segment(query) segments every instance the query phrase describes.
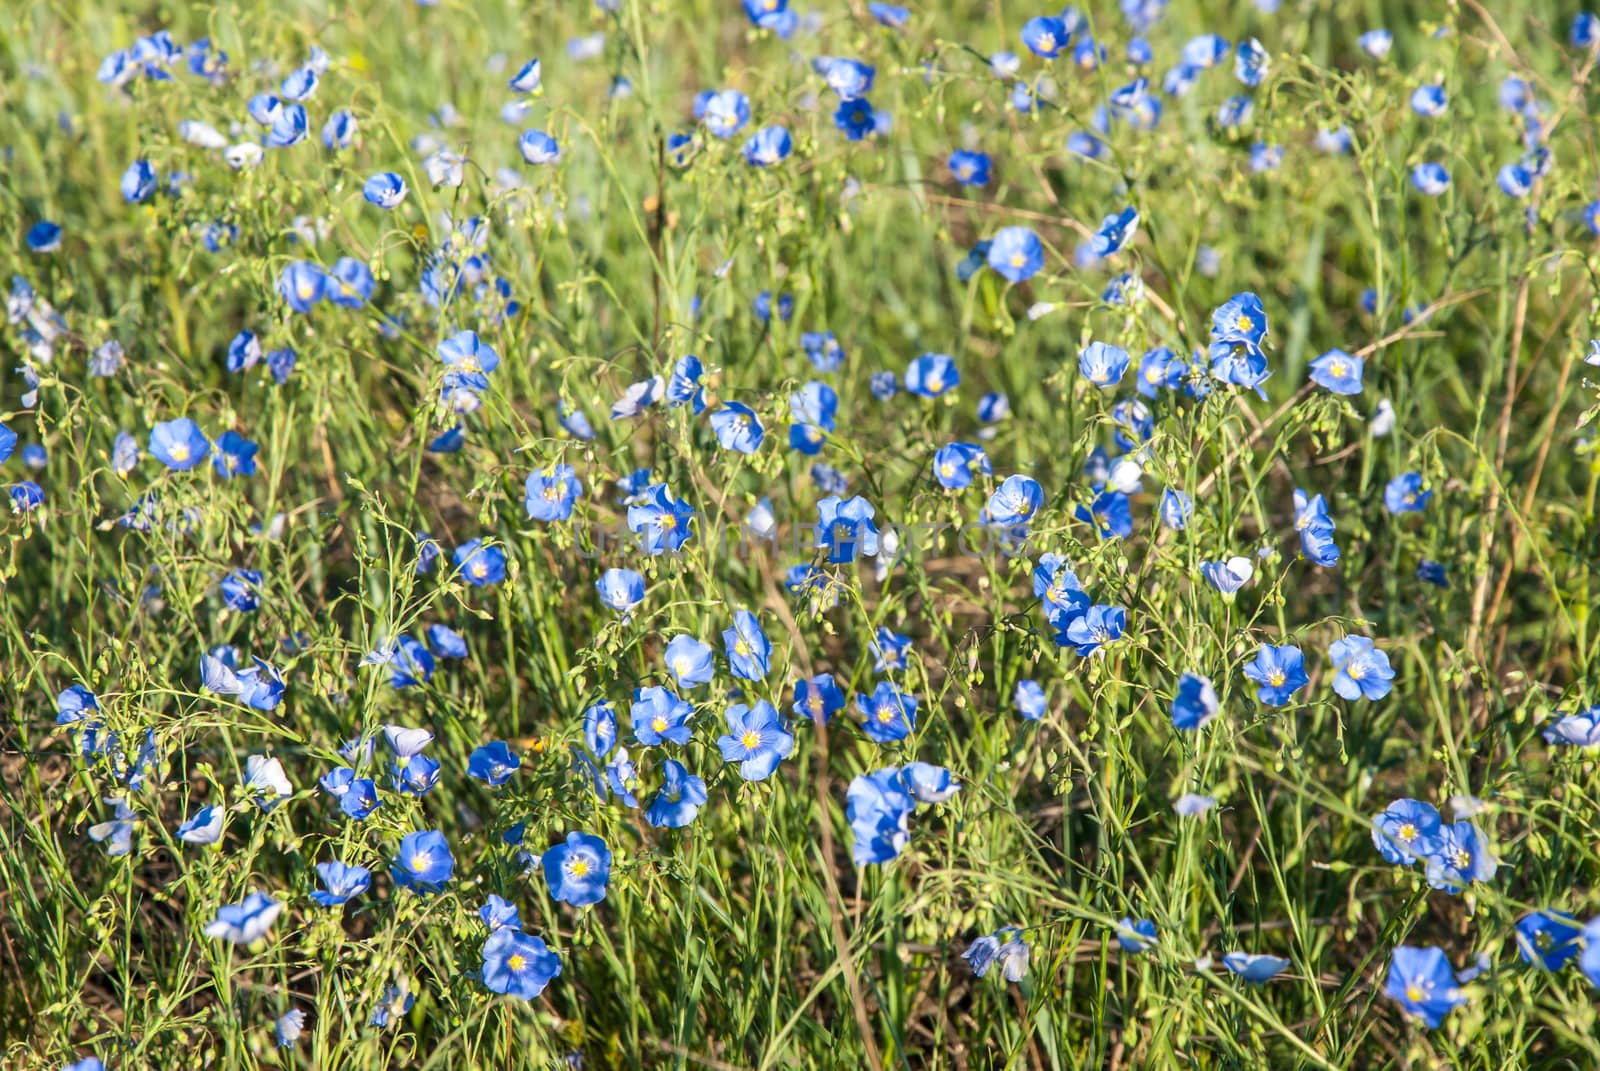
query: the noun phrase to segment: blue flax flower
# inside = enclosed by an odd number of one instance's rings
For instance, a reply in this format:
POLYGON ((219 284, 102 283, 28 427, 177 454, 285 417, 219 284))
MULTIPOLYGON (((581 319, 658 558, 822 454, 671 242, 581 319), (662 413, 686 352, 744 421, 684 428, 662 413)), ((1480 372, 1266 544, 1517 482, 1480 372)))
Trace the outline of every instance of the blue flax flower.
POLYGON ((740 762, 740 776, 747 781, 762 781, 772 774, 781 760, 793 753, 795 740, 772 705, 765 700, 758 700, 753 707, 742 704, 733 704, 724 712, 728 732, 719 738, 718 745, 725 762, 740 762))
POLYGON ((612 854, 601 837, 575 831, 569 833, 564 842, 548 849, 540 860, 552 899, 578 907, 596 904, 605 898, 612 865, 612 854))
POLYGON ((514 996, 526 1000, 536 999, 552 980, 561 973, 560 958, 540 939, 509 928, 502 928, 491 934, 483 946, 481 976, 484 986, 492 992, 514 996))
POLYGON ((639 743, 646 746, 659 746, 666 742, 684 745, 690 741, 691 733, 688 720, 694 708, 665 687, 649 686, 635 690, 630 717, 635 736, 639 743))
POLYGON ((1343 698, 1353 701, 1364 696, 1372 700, 1381 699, 1390 692, 1394 675, 1384 652, 1376 648, 1371 640, 1365 637, 1351 636, 1336 641, 1329 647, 1329 657, 1337 673, 1332 683, 1335 692, 1343 698))
POLYGON ((662 764, 663 784, 646 812, 646 821, 659 828, 681 828, 691 824, 708 798, 704 781, 691 773, 680 763, 674 760, 667 760, 662 764))
POLYGON ((903 739, 916 727, 917 696, 902 692, 888 681, 879 681, 871 695, 858 694, 856 704, 862 719, 862 732, 877 743, 887 743, 903 739))
POLYGON ((1579 954, 1582 935, 1582 927, 1571 915, 1551 910, 1541 910, 1528 913, 1518 920, 1515 927, 1517 945, 1524 961, 1546 970, 1558 970, 1579 954))
POLYGON ((752 681, 764 679, 768 673, 772 647, 757 618, 748 610, 740 609, 735 611, 732 626, 721 633, 733 677, 752 681))
POLYGON ((1305 671, 1303 654, 1299 647, 1291 645, 1276 646, 1263 644, 1258 650, 1255 660, 1244 667, 1244 676, 1258 685, 1257 699, 1265 705, 1282 706, 1288 703, 1291 696, 1310 681, 1305 671))
POLYGON ((885 863, 897 856, 909 841, 908 819, 916 804, 904 784, 899 767, 889 767, 855 777, 848 786, 846 814, 852 833, 852 856, 856 865, 885 863))
POLYGON ((1385 994, 1398 1003, 1407 1016, 1420 1020, 1430 1029, 1437 1028, 1449 1012, 1465 1002, 1465 996, 1460 990, 1456 976, 1444 952, 1436 947, 1419 948, 1402 945, 1394 949, 1385 983, 1385 994))
POLYGON ((390 868, 390 874, 396 885, 424 895, 440 893, 453 875, 454 859, 444 835, 436 829, 409 833, 403 837, 399 851, 390 868))
POLYGON ((310 893, 312 901, 324 907, 339 906, 367 891, 370 886, 370 870, 357 865, 348 865, 338 861, 318 863, 315 868, 324 887, 310 893))
POLYGON ((1408 866, 1434 852, 1442 825, 1440 813, 1431 804, 1404 797, 1395 801, 1373 819, 1372 839, 1381 856, 1391 864, 1408 866))

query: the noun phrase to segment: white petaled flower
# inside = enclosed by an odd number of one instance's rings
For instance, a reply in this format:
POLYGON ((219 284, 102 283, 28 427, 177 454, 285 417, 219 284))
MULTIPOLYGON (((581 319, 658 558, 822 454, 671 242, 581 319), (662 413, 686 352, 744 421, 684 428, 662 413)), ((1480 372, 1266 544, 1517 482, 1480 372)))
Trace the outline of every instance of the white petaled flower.
POLYGON ((247 760, 247 774, 243 787, 246 795, 254 797, 263 809, 269 810, 293 793, 293 788, 278 758, 252 754, 247 760))
POLYGON ((1137 462, 1129 458, 1121 458, 1112 466, 1109 483, 1116 490, 1125 494, 1136 494, 1140 489, 1142 470, 1137 462))
POLYGON ((1377 409, 1369 423, 1369 433, 1375 437, 1383 437, 1391 433, 1396 423, 1396 414, 1389 399, 1380 400, 1377 409))
POLYGON ((239 142, 227 148, 224 152, 224 158, 227 164, 234 170, 245 170, 257 166, 263 158, 264 152, 260 144, 253 142, 239 142))
POLYGON ((214 127, 201 121, 185 119, 179 122, 177 128, 179 136, 187 143, 204 149, 224 149, 228 143, 226 137, 214 127))

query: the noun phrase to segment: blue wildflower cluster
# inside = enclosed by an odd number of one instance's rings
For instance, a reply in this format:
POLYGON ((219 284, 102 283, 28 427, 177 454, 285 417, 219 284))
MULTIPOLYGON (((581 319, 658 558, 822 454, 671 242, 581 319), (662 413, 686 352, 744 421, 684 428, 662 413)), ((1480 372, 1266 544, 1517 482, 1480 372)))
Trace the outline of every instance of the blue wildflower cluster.
POLYGON ((246 0, 153 23, 94 1, 14 22, 4 156, 11 230, 0 441, 10 512, 0 529, 1 685, 13 713, 0 746, 0 1027, 8 1066, 613 1067, 1214 1066, 1223 1067, 1600 1066, 1592 1002, 1600 984, 1595 578, 1600 399, 1600 179, 1589 139, 1600 17, 1470 1, 1385 30, 1338 6, 1126 0, 1046 10, 753 0, 504 7, 362 0, 319 15, 246 0))

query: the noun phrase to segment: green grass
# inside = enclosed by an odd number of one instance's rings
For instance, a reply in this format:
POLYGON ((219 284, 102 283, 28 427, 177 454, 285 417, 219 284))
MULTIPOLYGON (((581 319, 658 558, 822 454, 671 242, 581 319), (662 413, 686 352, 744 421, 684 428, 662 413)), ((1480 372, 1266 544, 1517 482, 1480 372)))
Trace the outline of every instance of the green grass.
MULTIPOLYGON (((51 1069, 96 1052, 109 1067, 546 1068, 577 1052, 587 1068, 1568 1068, 1600 1064, 1594 991, 1575 968, 1540 973, 1516 955, 1514 921, 1535 906, 1600 915, 1600 783, 1592 759, 1540 739, 1547 718, 1595 702, 1590 574, 1600 553, 1585 347, 1595 328, 1597 250, 1581 211, 1596 195, 1588 57, 1565 44, 1572 5, 1461 4, 1419 27, 1404 4, 1286 1, 1277 16, 1177 0, 1150 36, 1155 84, 1193 33, 1261 38, 1274 63, 1244 130, 1219 130, 1216 107, 1237 92, 1229 58, 1146 133, 1119 128, 1103 161, 1072 159, 1062 145, 1131 74, 1115 4, 1092 5, 1113 62, 1091 74, 1058 60, 1056 103, 1024 117, 981 63, 1036 12, 1010 4, 925 5, 902 35, 831 3, 817 32, 779 42, 722 0, 589 4, 230 3, 218 6, 61 0, 0 10, 0 258, 68 319, 32 408, 8 370, 0 417, 50 459, 33 475, 46 505, 0 524, 0 1064, 51 1069), (1073 511, 1093 497, 1081 469, 1131 386, 1099 392, 1076 373, 1087 340, 1186 353, 1205 342, 1211 308, 1244 289, 1261 294, 1272 326, 1267 403, 1238 388, 1159 397, 1132 538, 1103 541, 1073 511), (916 638, 902 687, 920 697, 918 730, 900 746, 872 744, 841 714, 826 731, 796 723, 797 750, 768 782, 746 786, 716 750, 728 679, 717 638, 738 606, 755 610, 774 645, 771 674, 743 687, 787 713, 794 679, 832 671, 851 694, 873 688, 872 636, 881 624, 916 638), (682 631, 719 648, 718 681, 696 691, 695 740, 671 752, 708 783, 710 800, 687 830, 658 830, 615 801, 597 806, 569 759, 587 704, 609 697, 623 716, 633 687, 662 682, 661 648, 682 631), (888 525, 952 527, 880 580, 871 565, 840 570, 845 598, 823 613, 781 585, 821 493, 787 442, 790 393, 817 377, 839 390, 839 428, 821 452, 888 525), (1457 898, 1378 858, 1369 819, 1398 796, 1445 802, 1478 796, 1500 873, 1457 898), (425 799, 396 796, 355 825, 316 786, 346 739, 392 724, 428 726, 444 777, 425 799), (54 694, 81 680, 126 742, 153 731, 162 761, 139 793, 132 853, 112 859, 86 835, 121 789, 54 720, 54 694), (186 117, 255 136, 243 105, 298 65, 315 42, 335 59, 312 100, 310 139, 240 173, 175 134, 186 117), (912 816, 907 850, 887 865, 852 866, 844 792, 857 774, 917 759, 949 767, 961 792, 912 816), (501 325, 428 307, 416 282, 448 214, 490 218, 489 260, 522 307, 501 325), (713 395, 753 406, 768 438, 751 458, 728 452, 686 407, 608 421, 622 390, 692 351, 719 372, 713 395), (182 415, 261 443, 256 477, 111 468, 112 438, 182 415), (796 152, 759 172, 718 141, 682 171, 666 164, 665 136, 688 127, 695 92, 728 85, 750 94, 753 124, 786 123, 796 152), (1063 553, 1097 599, 1128 609, 1128 635, 1095 660, 1056 646, 1029 582, 1036 551, 1063 553), (563 972, 533 1003, 488 994, 479 982, 480 904, 494 891, 562 956, 563 972), (555 902, 500 837, 518 821, 535 855, 576 828, 603 836, 617 857, 607 900, 581 912, 555 902), (624 524, 614 481, 643 466, 696 506, 697 531, 680 558, 650 558, 598 538, 624 524), (94 80, 103 55, 163 26, 184 45, 204 35, 233 56, 229 81, 133 82, 125 98, 94 80), (1428 1033, 1381 994, 1391 949, 1438 944, 1458 968, 1491 959, 1442 1028, 1428 1033), (444 427, 435 344, 457 326, 475 326, 503 359, 458 455, 423 449, 444 427), (1552 110, 1554 167, 1524 202, 1496 190, 1495 173, 1523 148, 1495 93, 1506 73, 1531 78, 1552 110), (360 258, 379 276, 373 307, 291 314, 272 286, 287 262, 360 258), (1025 558, 959 545, 995 482, 1025 472, 1046 490, 1025 558), (380 642, 438 621, 464 633, 472 655, 403 693, 360 659, 380 642), (808 59, 822 53, 871 62, 892 133, 848 143, 808 59), (200 653, 224 642, 283 668, 289 690, 270 714, 200 690, 200 653), (933 450, 977 435, 976 401, 990 389, 1007 393, 1012 411, 986 443, 996 479, 953 494, 931 480, 933 450), (511 575, 492 589, 414 573, 416 529, 451 547, 480 536, 506 548, 511 575), (395 890, 385 871, 403 833, 443 829, 458 861, 449 891, 428 900, 395 890), (1046 244, 1046 270, 1022 287, 954 271, 973 243, 1016 223, 1046 244), (1333 695, 1327 645, 1346 633, 1372 636, 1397 670, 1387 699, 1349 703, 1333 695), (963 380, 944 400, 873 400, 867 377, 927 351, 952 354, 963 380), (1241 669, 1262 642, 1302 645, 1313 680, 1285 709, 1260 706, 1241 669), (286 903, 266 941, 238 949, 201 934, 218 909, 259 887, 286 903), (556 460, 575 466, 585 490, 571 526, 528 521, 522 480, 556 460), (972 977, 960 952, 1006 923, 1025 927, 1033 962, 1024 981, 972 977), (1327 495, 1343 559, 1323 570, 1298 557, 1294 488, 1327 495), (1072 252, 1105 215, 1130 203, 1143 222, 1114 268, 1075 269, 1072 252), (224 369, 228 341, 243 328, 300 356, 290 382, 224 369), (371 867, 374 888, 341 914, 311 904, 316 864, 334 858, 371 867), (1169 701, 1186 669, 1215 681, 1223 714, 1197 735, 1172 729, 1169 701), (1367 357, 1365 392, 1348 400, 1305 385, 1309 361, 1336 346, 1367 357), (182 197, 125 205, 116 179, 136 156, 192 177, 182 197), (240 790, 247 754, 278 756, 298 791, 268 814, 240 790), (430 131, 472 160, 462 188, 431 190, 410 139, 430 131), (598 604, 593 580, 616 564, 644 572, 649 596, 628 621, 598 604), (467 754, 498 738, 525 760, 510 786, 493 792, 464 776, 467 754), (1285 956, 1291 968, 1259 989, 1195 960, 1237 949, 1285 956), (966 128, 996 164, 989 187, 956 187, 943 164, 966 128), (1272 548, 1232 602, 1200 580, 1199 563, 1272 548), (498 119, 507 77, 542 56, 545 89, 518 126, 498 119), (231 807, 222 844, 190 848, 172 831, 205 803, 231 807), (260 610, 228 612, 215 585, 237 566, 263 572, 260 610), (1385 512, 1384 483, 1414 469, 1434 492, 1422 515, 1385 512), (782 551, 740 544, 743 517, 765 495, 784 526, 782 551), (831 378, 809 367, 798 336, 831 329, 849 356, 831 378), (530 125, 559 138, 559 166, 523 166, 514 141, 530 125), (393 214, 364 203, 361 183, 390 169, 412 188, 393 214), (383 1031, 367 1017, 390 980, 405 979, 417 1003, 383 1031), (337 106, 358 115, 358 145, 325 153, 318 132, 337 106), (1187 531, 1161 530, 1155 505, 1167 485, 1196 499, 1187 531), (1138 957, 1117 949, 1122 916, 1153 919, 1160 941, 1138 957), (1051 712, 1024 722, 1010 699, 1024 677, 1046 686, 1051 712), (1139 273, 1148 297, 1111 308, 1099 296, 1117 270, 1139 273), (748 310, 761 289, 794 296, 793 320, 761 323, 748 310), (1424 159, 1450 168, 1450 192, 1423 198, 1407 176, 1424 159), (1437 80, 1451 92, 1446 117, 1413 115, 1410 91, 1437 80), (114 337, 129 355, 116 377, 87 376, 89 352, 114 337), (40 218, 66 228, 59 253, 32 255, 21 237, 40 218), (309 1016, 297 1048, 275 1049, 271 1022, 293 1006, 309 1016), (585 409, 599 436, 586 445, 560 430, 559 401, 585 409), (1388 61, 1366 58, 1354 39, 1379 24, 1395 32, 1388 61), (146 492, 163 504, 147 532, 115 523, 146 492), (1221 800, 1206 817, 1180 821, 1171 802, 1190 790, 1221 800), (602 59, 568 60, 568 37, 604 30, 602 59), (217 218, 238 228, 231 248, 207 253, 199 229, 217 218), (1315 130, 1344 124, 1354 152, 1317 153, 1315 130), (1281 170, 1251 173, 1251 142, 1283 146, 1281 170), (1423 558, 1448 565, 1448 591, 1416 579, 1423 558), (1378 398, 1393 401, 1395 432, 1369 434, 1378 398), (315 245, 291 237, 298 216, 327 221, 315 245), (518 195, 494 183, 501 166, 527 181, 518 195), (447 100, 461 125, 429 126, 447 100), (405 323, 384 338, 376 309, 405 323)), ((28 360, 13 324, 3 368, 28 360)))

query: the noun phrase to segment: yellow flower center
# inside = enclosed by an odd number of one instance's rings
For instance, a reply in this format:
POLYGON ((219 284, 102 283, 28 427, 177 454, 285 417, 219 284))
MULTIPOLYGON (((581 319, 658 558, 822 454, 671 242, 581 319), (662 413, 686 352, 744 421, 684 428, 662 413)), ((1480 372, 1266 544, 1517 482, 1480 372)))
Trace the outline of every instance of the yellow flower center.
POLYGON ((590 865, 588 860, 581 857, 576 857, 568 865, 568 872, 575 877, 584 877, 589 871, 590 865))
POLYGON ((740 739, 741 745, 747 749, 754 749, 760 745, 760 738, 759 733, 754 730, 747 730, 740 739))
POLYGON ((527 961, 526 957, 519 953, 515 953, 508 958, 507 963, 507 968, 513 972, 518 972, 524 969, 527 965, 527 961))
POLYGON ((1282 670, 1274 669, 1267 674, 1267 680, 1270 685, 1274 687, 1281 687, 1286 681, 1286 675, 1282 670))
POLYGON ((657 715, 652 719, 651 724, 652 729, 658 733, 664 732, 668 727, 668 722, 664 717, 657 715))
POLYGON ((171 447, 170 452, 173 459, 180 462, 187 460, 190 454, 190 447, 185 443, 176 443, 171 447))

